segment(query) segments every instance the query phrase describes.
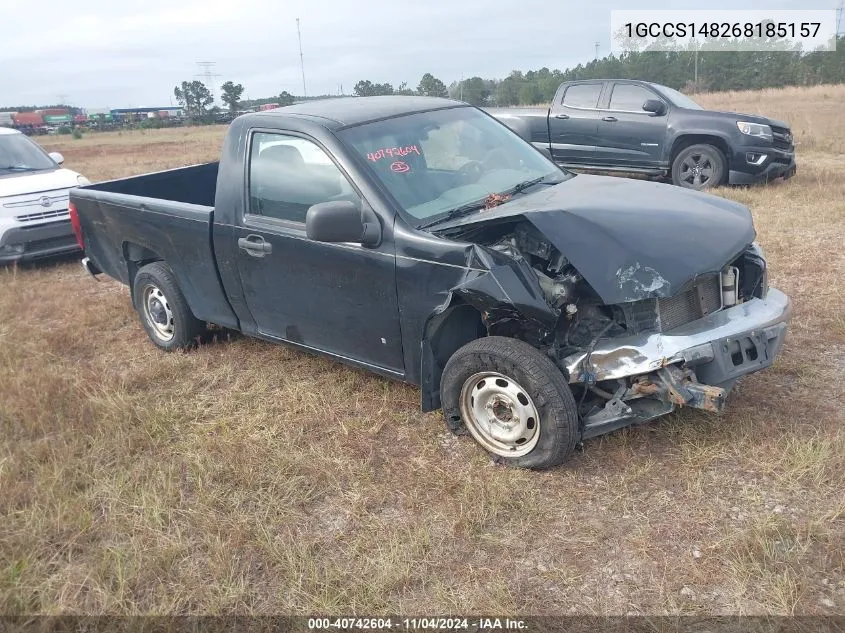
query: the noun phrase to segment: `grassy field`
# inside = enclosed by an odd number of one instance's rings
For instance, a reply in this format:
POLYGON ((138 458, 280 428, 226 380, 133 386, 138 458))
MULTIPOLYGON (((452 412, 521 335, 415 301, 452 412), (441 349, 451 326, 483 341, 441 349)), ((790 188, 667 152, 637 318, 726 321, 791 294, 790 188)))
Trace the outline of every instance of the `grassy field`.
MULTIPOLYGON (((798 137, 799 171, 794 180, 765 187, 718 191, 750 206, 771 265, 771 282, 794 300, 794 319, 783 355, 772 369, 743 380, 721 417, 690 411, 589 441, 567 466, 539 474, 495 466, 469 438, 447 435, 440 413, 419 413, 419 391, 283 347, 243 338, 208 345, 189 353, 163 354, 148 341, 130 305, 127 289, 112 281, 88 279, 75 260, 0 270, 0 613, 359 613, 800 614, 845 613, 845 283, 845 119, 841 114, 845 86, 700 96, 706 105, 768 114, 792 122, 798 137)), ((67 166, 98 180, 217 158, 224 129, 204 128, 39 139, 50 149, 64 152, 67 166)))

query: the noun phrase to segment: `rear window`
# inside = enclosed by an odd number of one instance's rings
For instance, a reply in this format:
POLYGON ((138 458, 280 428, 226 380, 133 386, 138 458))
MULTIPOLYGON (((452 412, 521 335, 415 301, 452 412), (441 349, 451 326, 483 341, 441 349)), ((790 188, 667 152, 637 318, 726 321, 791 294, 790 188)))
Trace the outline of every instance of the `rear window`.
POLYGON ((602 84, 598 83, 592 84, 576 84, 568 87, 565 93, 563 104, 567 106, 581 108, 596 108, 601 91, 602 84))

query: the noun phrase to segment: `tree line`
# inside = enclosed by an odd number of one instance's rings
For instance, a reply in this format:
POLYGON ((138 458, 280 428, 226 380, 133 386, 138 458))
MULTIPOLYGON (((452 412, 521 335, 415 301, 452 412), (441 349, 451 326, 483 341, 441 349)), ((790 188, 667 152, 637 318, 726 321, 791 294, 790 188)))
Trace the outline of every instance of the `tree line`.
POLYGON ((389 83, 376 83, 369 80, 359 81, 355 86, 355 94, 361 96, 388 94, 431 94, 428 88, 434 81, 438 87, 433 96, 448 96, 481 106, 533 105, 550 102, 560 84, 565 81, 605 78, 625 78, 652 81, 689 93, 794 86, 845 83, 845 37, 839 36, 835 51, 826 52, 778 51, 714 51, 697 53, 686 51, 637 51, 607 56, 564 70, 544 68, 525 71, 515 70, 502 79, 475 76, 452 83, 447 87, 439 80, 426 73, 415 92, 395 88, 389 83))

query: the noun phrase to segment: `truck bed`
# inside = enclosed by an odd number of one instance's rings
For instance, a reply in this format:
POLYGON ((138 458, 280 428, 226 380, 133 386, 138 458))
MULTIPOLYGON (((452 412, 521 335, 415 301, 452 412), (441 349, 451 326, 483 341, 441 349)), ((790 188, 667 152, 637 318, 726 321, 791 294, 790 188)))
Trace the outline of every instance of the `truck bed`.
POLYGON ((214 201, 219 162, 213 162, 182 168, 174 169, 104 182, 88 186, 86 190, 123 194, 210 207, 214 207, 214 201))
POLYGON ((549 109, 545 107, 536 107, 532 108, 520 107, 518 108, 488 108, 484 110, 509 127, 523 138, 538 147, 548 149, 550 145, 549 126, 549 109))
POLYGON ((232 327, 237 327, 237 320, 228 302, 218 274, 212 236, 214 201, 218 162, 104 182, 74 189, 70 201, 75 204, 85 238, 85 252, 100 270, 128 285, 140 265, 158 259, 168 262, 188 302, 198 319, 232 327))

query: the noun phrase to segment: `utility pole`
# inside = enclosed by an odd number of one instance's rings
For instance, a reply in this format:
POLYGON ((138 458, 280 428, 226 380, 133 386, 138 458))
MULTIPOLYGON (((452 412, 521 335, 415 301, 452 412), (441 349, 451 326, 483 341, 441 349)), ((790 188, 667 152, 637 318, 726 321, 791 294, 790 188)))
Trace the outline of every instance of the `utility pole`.
POLYGON ((304 65, 304 61, 302 49, 302 43, 300 27, 300 20, 298 17, 296 20, 298 37, 301 66, 302 79, 303 87, 303 98, 307 98, 306 82, 305 78, 304 65))
POLYGON ((201 77, 205 79, 205 85, 209 88, 212 99, 212 104, 215 104, 215 93, 214 78, 221 76, 213 71, 217 62, 202 61, 204 62, 196 62, 196 64, 202 72, 195 75, 197 77, 201 77))
POLYGON ((600 42, 596 40, 595 45, 595 59, 598 59, 598 55, 600 46, 600 42))
POLYGON ((694 82, 696 86, 696 93, 698 90, 698 46, 696 45, 694 53, 694 82))
POLYGON ((845 12, 845 0, 842 0, 837 10, 837 15, 836 36, 839 37, 841 30, 841 26, 843 15, 845 12))

